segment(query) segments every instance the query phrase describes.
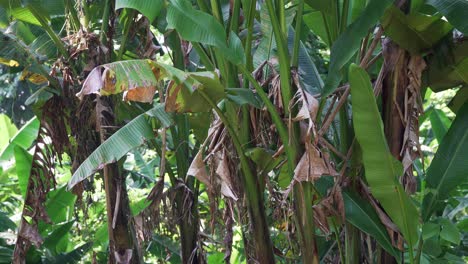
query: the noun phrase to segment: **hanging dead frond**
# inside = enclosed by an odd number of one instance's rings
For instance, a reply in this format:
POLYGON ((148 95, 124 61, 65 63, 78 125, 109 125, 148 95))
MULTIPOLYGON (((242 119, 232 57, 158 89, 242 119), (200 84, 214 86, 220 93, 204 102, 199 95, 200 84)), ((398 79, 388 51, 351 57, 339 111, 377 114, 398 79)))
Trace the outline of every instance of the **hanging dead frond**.
POLYGON ((422 153, 419 142, 419 115, 423 113, 422 104, 422 98, 420 93, 422 72, 425 68, 426 64, 423 58, 419 56, 412 56, 409 61, 408 66, 408 75, 409 83, 405 90, 405 100, 404 119, 405 127, 401 151, 400 152, 400 156, 402 156, 402 161, 404 174, 401 180, 404 187, 407 192, 412 193, 416 192, 416 180, 413 174, 413 167, 412 165, 415 160, 422 157, 422 153))

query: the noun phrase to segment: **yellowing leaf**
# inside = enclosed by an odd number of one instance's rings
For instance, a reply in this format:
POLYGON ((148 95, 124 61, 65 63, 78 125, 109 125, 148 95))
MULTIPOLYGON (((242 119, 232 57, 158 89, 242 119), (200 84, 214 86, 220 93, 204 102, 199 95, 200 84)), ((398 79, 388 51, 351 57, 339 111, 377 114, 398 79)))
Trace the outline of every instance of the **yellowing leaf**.
POLYGON ((25 70, 22 73, 21 77, 20 75, 20 80, 27 80, 35 84, 42 84, 47 82, 47 78, 45 76, 25 70))
POLYGON ((18 61, 2 58, 0 58, 0 64, 2 64, 6 65, 10 67, 17 67, 19 66, 19 62, 16 62, 18 61))

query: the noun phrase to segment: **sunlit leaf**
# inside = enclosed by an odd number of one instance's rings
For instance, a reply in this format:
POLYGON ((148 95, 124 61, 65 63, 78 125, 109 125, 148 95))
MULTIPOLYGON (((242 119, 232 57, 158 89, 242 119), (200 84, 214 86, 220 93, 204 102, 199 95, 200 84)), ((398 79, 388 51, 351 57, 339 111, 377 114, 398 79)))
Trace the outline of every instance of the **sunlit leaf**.
POLYGON ((433 109, 431 112, 430 116, 429 116, 432 127, 432 129, 436 138, 439 143, 440 144, 450 126, 451 122, 442 110, 437 109, 433 109))
POLYGON ((3 148, 0 153, 0 160, 10 160, 13 156, 13 152, 15 145, 27 150, 30 147, 32 143, 36 138, 38 134, 39 124, 37 117, 34 117, 20 128, 20 129, 11 139, 8 145, 3 148))
POLYGON ((0 134, 0 149, 4 149, 8 144, 10 139, 17 133, 17 129, 15 125, 13 124, 8 116, 4 114, 0 114, 0 131, 2 131, 0 134))
POLYGON ((32 165, 32 161, 33 159, 31 154, 26 150, 25 149, 15 145, 14 149, 14 153, 16 164, 16 173, 18 177, 18 183, 23 199, 24 197, 25 199, 27 190, 30 173, 32 165))

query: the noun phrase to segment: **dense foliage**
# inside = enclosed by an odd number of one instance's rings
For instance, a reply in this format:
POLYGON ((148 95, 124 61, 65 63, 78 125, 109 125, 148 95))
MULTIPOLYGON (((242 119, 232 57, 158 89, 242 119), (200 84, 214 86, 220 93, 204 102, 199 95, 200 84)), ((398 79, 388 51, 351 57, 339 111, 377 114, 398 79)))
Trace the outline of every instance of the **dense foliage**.
POLYGON ((294 263, 466 263, 468 250, 467 180, 468 165, 468 1, 464 0, 192 0, 0 0, 0 263, 294 263))

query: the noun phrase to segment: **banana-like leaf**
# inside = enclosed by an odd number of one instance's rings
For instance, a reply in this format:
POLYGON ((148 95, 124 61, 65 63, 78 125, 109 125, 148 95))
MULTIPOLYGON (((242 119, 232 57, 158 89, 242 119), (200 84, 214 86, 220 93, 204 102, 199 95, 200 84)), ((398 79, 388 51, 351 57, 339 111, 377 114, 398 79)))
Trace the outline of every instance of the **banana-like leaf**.
POLYGON ((70 212, 72 212, 74 203, 75 203, 76 197, 75 195, 71 193, 66 190, 66 186, 64 186, 52 191, 48 193, 46 204, 46 209, 48 217, 49 216, 53 223, 59 223, 70 220, 70 212))
POLYGON ((77 248, 67 253, 63 253, 51 258, 46 261, 48 263, 58 264, 69 263, 79 263, 87 252, 92 248, 93 244, 93 242, 88 242, 77 248))
POLYGON ((426 187, 429 191, 425 196, 423 202, 423 220, 428 220, 435 208, 449 196, 451 191, 457 186, 464 182, 468 179, 468 164, 467 160, 468 154, 468 103, 465 103, 458 112, 456 117, 446 135, 440 144, 438 150, 435 155, 427 172, 426 187))
MULTIPOLYGON (((9 229, 14 230, 16 229, 16 225, 9 217, 9 215, 1 211, 0 212, 0 232, 6 231, 9 229)), ((1 260, 0 263, 2 263, 1 260)), ((0 254, 1 256, 1 252, 0 254)))
POLYGON ((447 22, 437 16, 429 16, 417 13, 406 15, 398 8, 394 6, 390 6, 386 11, 381 20, 385 33, 388 36, 400 46, 405 49, 414 54, 419 54, 429 49, 452 30, 452 26, 447 22))
POLYGON ((123 93, 124 100, 129 100, 143 102, 152 102, 153 98, 158 86, 164 80, 170 80, 169 86, 167 90, 166 105, 166 111, 171 112, 200 112, 212 110, 200 93, 201 90, 208 95, 212 100, 216 102, 225 97, 224 88, 215 72, 185 72, 169 65, 149 60, 129 60, 110 63, 96 67, 89 75, 83 84, 83 89, 76 95, 80 98, 88 94, 94 93, 105 95, 123 93))
POLYGON ((313 31, 314 34, 318 36, 328 45, 326 46, 330 46, 329 39, 327 33, 324 19, 322 13, 307 6, 305 6, 305 10, 303 18, 304 23, 306 24, 309 29, 313 31))
POLYGON ((468 1, 464 0, 428 0, 426 3, 435 7, 440 13, 446 17, 448 21, 460 31, 464 33, 464 34, 468 34, 468 1))
POLYGON ((161 10, 164 6, 164 1, 155 0, 153 1, 130 0, 129 0, 117 0, 115 3, 115 9, 117 10, 123 8, 130 8, 138 10, 140 13, 147 17, 150 22, 154 21, 154 20, 159 14, 161 10))
POLYGON ((4 148, 9 145, 8 144, 9 140, 17 133, 17 129, 15 125, 13 124, 8 116, 4 114, 0 114, 0 128, 2 132, 0 136, 0 148, 4 148))
POLYGON ((128 61, 120 61, 99 66, 93 69, 84 82, 82 89, 77 95, 80 99, 85 95, 95 93, 102 95, 106 95, 122 93, 124 92, 124 100, 127 100, 143 102, 152 102, 156 89, 157 91, 158 80, 155 75, 158 73, 153 73, 153 69, 149 60, 132 60, 128 61))
POLYGON ((38 134, 39 124, 37 117, 36 116, 29 121, 9 140, 9 144, 4 147, 0 154, 0 160, 8 160, 12 158, 14 154, 14 146, 18 146, 24 149, 28 149, 36 138, 38 134))
POLYGON ((438 109, 433 109, 430 114, 429 117, 431 123, 432 129, 436 138, 439 143, 440 144, 450 126, 451 122, 442 110, 438 109))
POLYGON ((14 153, 16 165, 16 173, 18 177, 18 185, 23 198, 26 198, 26 194, 29 180, 30 173, 32 165, 33 159, 32 155, 25 149, 21 147, 15 145, 14 149, 14 153))
POLYGON ((263 103, 256 93, 253 93, 253 91, 249 89, 241 88, 226 88, 227 98, 238 105, 243 105, 248 104, 259 109, 263 108, 263 103))
POLYGON ((355 226, 362 231, 370 235, 388 252, 392 255, 398 258, 398 250, 392 246, 392 242, 385 227, 381 222, 377 214, 370 204, 355 193, 348 191, 343 191, 343 199, 345 208, 346 220, 350 223, 355 226))
POLYGON ((429 86, 432 90, 437 92, 462 85, 468 85, 468 42, 465 41, 458 44, 456 44, 454 48, 443 46, 435 51, 436 55, 431 57, 428 61, 428 65, 427 69, 424 73, 424 85, 429 86))
POLYGON ((457 114, 459 109, 463 106, 465 102, 468 102, 468 86, 465 86, 461 88, 460 89, 452 99, 448 105, 448 106, 452 111, 453 113, 457 114))
MULTIPOLYGON (((321 0, 305 0, 306 4, 311 7, 315 10, 320 12, 320 16, 322 21, 318 21, 320 26, 324 26, 327 28, 323 30, 327 30, 330 34, 326 33, 326 38, 321 38, 327 41, 325 42, 330 45, 329 41, 333 42, 338 35, 340 24, 339 26, 339 21, 340 17, 337 11, 339 7, 337 6, 338 2, 337 1, 321 0)), ((318 25, 315 25, 314 28, 317 29, 318 25)))
MULTIPOLYGON (((62 241, 65 237, 72 227, 75 221, 73 220, 59 225, 56 229, 52 231, 50 235, 47 236, 44 240, 43 247, 44 247, 50 250, 55 253, 58 253, 56 249, 59 243, 63 243, 62 241)), ((69 241, 64 241, 67 242, 69 241)))
POLYGON ((145 113, 138 116, 116 132, 97 148, 76 170, 68 184, 68 189, 70 189, 78 183, 95 173, 98 170, 103 168, 107 164, 115 162, 122 158, 125 155, 133 148, 143 145, 147 141, 155 137, 150 120, 148 120, 147 116, 153 116, 162 123, 165 128, 172 124, 170 116, 164 112, 164 104, 158 104, 152 109, 145 113))
POLYGON ((329 73, 325 82, 325 86, 323 92, 322 97, 325 97, 331 94, 337 87, 342 79, 342 70, 356 52, 360 46, 361 41, 367 34, 369 29, 381 18, 386 8, 394 2, 393 0, 371 0, 360 15, 338 38, 333 45, 330 53, 331 55, 330 60, 329 73))
MULTIPOLYGON (((276 41, 273 35, 273 29, 271 19, 268 13, 266 5, 267 4, 263 4, 260 11, 260 17, 261 21, 260 26, 262 37, 258 46, 254 53, 253 62, 255 68, 259 67, 263 62, 278 57, 276 50, 276 41)), ((295 14, 294 9, 285 10, 285 22, 288 27, 288 31, 290 30, 290 26, 294 20, 295 14)))
POLYGON ((225 93, 224 88, 215 72, 191 72, 189 73, 178 71, 180 75, 178 76, 173 75, 173 80, 168 87, 166 95, 166 112, 173 112, 181 113, 190 112, 194 113, 199 112, 206 112, 211 110, 211 106, 206 101, 201 92, 205 93, 213 102, 217 102, 226 96, 225 93))
POLYGON ((417 233, 419 216, 415 206, 408 195, 404 190, 398 179, 402 174, 402 167, 400 163, 394 159, 389 150, 383 130, 383 124, 379 113, 369 77, 365 70, 352 63, 349 70, 353 116, 354 131, 362 150, 366 179, 370 187, 371 193, 378 200, 392 220, 399 228, 410 247, 414 246, 417 241, 418 237, 417 233))
POLYGON ((186 40, 200 43, 217 47, 227 59, 235 64, 240 64, 245 63, 245 56, 242 44, 240 40, 236 34, 232 32, 229 35, 229 43, 227 43, 228 38, 223 27, 213 16, 193 8, 190 1, 182 0, 171 0, 169 7, 168 5, 167 17, 168 28, 177 30, 181 37, 186 40))

